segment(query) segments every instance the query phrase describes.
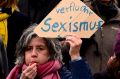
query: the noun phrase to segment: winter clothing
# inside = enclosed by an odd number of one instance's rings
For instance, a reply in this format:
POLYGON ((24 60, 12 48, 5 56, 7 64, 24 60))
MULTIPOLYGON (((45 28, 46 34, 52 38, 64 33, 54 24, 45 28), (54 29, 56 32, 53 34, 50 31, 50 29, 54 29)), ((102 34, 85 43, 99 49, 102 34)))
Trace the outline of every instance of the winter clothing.
MULTIPOLYGON (((100 60, 101 64, 101 68, 100 69, 104 70, 106 68, 106 64, 105 64, 111 55, 113 55, 114 51, 113 48, 115 41, 115 37, 117 32, 120 27, 120 11, 118 8, 118 14, 114 17, 106 21, 104 25, 102 26, 103 28, 98 30, 95 34, 96 34, 96 39, 98 43, 99 49, 100 54, 101 52, 100 60)), ((108 16, 110 16, 109 14, 108 16)))
POLYGON ((7 51, 8 59, 9 66, 10 70, 11 70, 14 65, 15 57, 14 58, 16 44, 21 35, 23 30, 28 27, 28 26, 30 23, 30 22, 29 18, 19 12, 15 11, 9 16, 11 17, 8 17, 7 22, 8 37, 7 51))
MULTIPOLYGON (((50 61, 44 64, 40 65, 37 66, 37 74, 36 78, 38 79, 42 79, 40 78, 45 79, 60 79, 60 77, 58 73, 58 71, 61 67, 62 65, 57 59, 56 61, 52 60, 53 61, 50 61)), ((24 70, 28 67, 24 64, 22 68, 22 70, 24 70)))
MULTIPOLYGON (((67 70, 65 66, 62 66, 59 70, 59 68, 58 66, 59 71, 58 71, 60 78, 61 79, 92 79, 92 76, 88 66, 85 61, 86 60, 81 59, 83 60, 76 61, 72 61, 69 63, 71 67, 71 72, 68 70, 67 70)), ((22 66, 18 65, 16 65, 12 70, 8 76, 7 79, 20 79, 16 77, 21 77, 19 75, 21 72, 21 70, 20 70, 22 66)), ((55 79, 60 79, 58 78, 53 78, 55 79)), ((51 79, 52 79, 52 78, 48 78, 51 79)), ((39 77, 38 79, 40 79, 39 77)))
POLYGON ((7 53, 1 38, 0 39, 0 79, 5 79, 5 78, 8 74, 8 70, 9 72, 8 68, 8 64, 7 53))
POLYGON ((31 0, 20 0, 18 5, 20 9, 20 11, 27 15, 28 16, 29 16, 33 24, 34 23, 40 23, 52 10, 61 0, 33 0, 35 1, 31 0))
MULTIPOLYGON (((2 38, 4 45, 7 46, 8 36, 7 22, 8 17, 10 17, 10 14, 6 13, 2 13, 5 11, 1 12, 0 13, 0 27, 1 25, 0 31, 0 35, 2 38)), ((13 14, 14 10, 14 5, 12 8, 8 8, 8 10, 10 10, 13 14)))
MULTIPOLYGON (((101 29, 98 29, 95 33, 95 37, 94 37, 98 44, 98 47, 100 55, 99 56, 95 56, 92 52, 94 52, 95 47, 93 46, 89 47, 88 51, 87 49, 86 57, 88 62, 89 62, 92 72, 95 73, 106 69, 106 64, 110 56, 113 55, 114 49, 113 51, 113 47, 115 42, 115 37, 117 32, 120 27, 120 9, 117 7, 116 7, 118 12, 116 13, 118 14, 114 15, 115 16, 109 19, 107 17, 107 19, 104 24, 103 24, 101 29)), ((107 14, 107 16, 111 16, 109 13, 110 12, 105 12, 109 14, 107 14)), ((103 15, 99 16, 103 19, 101 16, 103 15)))
POLYGON ((94 79, 117 79, 113 76, 111 75, 106 71, 102 71, 104 72, 94 74, 94 79))
POLYGON ((118 32, 118 34, 117 32, 115 43, 114 47, 114 51, 116 56, 120 56, 120 28, 118 32))

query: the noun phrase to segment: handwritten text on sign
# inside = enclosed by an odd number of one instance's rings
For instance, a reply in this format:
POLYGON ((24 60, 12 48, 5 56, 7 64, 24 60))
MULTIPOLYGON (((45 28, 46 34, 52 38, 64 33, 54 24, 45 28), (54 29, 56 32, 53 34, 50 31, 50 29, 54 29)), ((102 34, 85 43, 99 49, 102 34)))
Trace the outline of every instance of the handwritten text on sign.
POLYGON ((60 2, 48 15, 38 26, 35 30, 36 33, 41 37, 56 37, 60 36, 63 37, 71 33, 77 34, 78 35, 82 38, 88 38, 97 31, 97 29, 101 28, 101 27, 104 22, 104 21, 95 14, 92 10, 88 8, 85 4, 78 0, 64 0, 60 2))

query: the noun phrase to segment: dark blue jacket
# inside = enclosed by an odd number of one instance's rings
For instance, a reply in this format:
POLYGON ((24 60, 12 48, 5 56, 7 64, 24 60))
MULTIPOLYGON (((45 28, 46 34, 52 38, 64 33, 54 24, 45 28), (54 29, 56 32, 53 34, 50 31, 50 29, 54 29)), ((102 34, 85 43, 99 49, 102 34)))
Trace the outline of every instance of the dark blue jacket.
POLYGON ((61 79, 93 79, 92 76, 91 72, 87 63, 84 59, 76 61, 72 61, 68 64, 70 65, 70 70, 69 70, 65 67, 63 66, 59 72, 61 79))

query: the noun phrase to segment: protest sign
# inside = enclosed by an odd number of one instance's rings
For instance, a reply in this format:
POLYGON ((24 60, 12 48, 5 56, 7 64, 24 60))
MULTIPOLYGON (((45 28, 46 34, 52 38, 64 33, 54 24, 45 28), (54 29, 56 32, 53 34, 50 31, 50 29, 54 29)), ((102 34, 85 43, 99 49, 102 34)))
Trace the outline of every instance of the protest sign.
POLYGON ((65 37, 67 35, 72 34, 76 34, 81 38, 90 38, 100 27, 101 29, 101 27, 104 22, 101 18, 94 13, 90 8, 85 5, 82 1, 78 0, 62 0, 44 19, 35 29, 34 32, 38 34, 38 36, 43 37, 48 37, 52 38, 59 37, 65 37))

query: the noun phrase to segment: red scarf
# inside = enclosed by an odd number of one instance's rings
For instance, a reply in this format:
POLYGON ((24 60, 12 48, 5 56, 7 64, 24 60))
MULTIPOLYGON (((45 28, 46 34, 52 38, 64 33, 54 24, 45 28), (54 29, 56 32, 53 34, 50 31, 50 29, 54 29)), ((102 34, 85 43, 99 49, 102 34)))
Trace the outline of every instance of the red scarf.
MULTIPOLYGON (((44 64, 40 65, 38 65, 37 72, 37 76, 35 76, 39 79, 60 79, 60 77, 58 73, 58 71, 61 67, 61 63, 57 60, 53 61, 50 61, 44 64)), ((17 79, 17 77, 20 71, 21 67, 24 69, 26 68, 26 65, 25 64, 22 66, 18 65, 20 66, 17 65, 14 67, 6 79, 17 79)))
POLYGON ((22 66, 23 65, 16 65, 11 71, 7 77, 6 79, 17 79, 17 77, 19 73, 22 66))

